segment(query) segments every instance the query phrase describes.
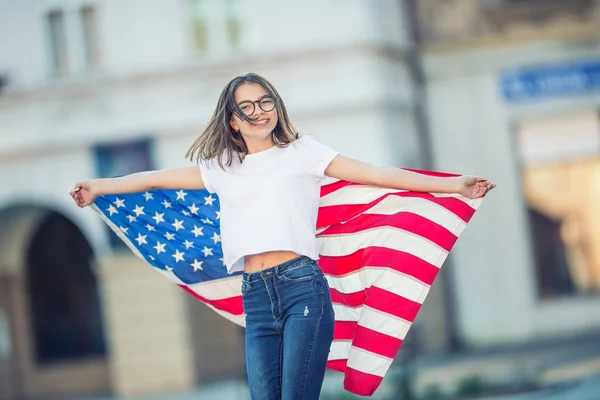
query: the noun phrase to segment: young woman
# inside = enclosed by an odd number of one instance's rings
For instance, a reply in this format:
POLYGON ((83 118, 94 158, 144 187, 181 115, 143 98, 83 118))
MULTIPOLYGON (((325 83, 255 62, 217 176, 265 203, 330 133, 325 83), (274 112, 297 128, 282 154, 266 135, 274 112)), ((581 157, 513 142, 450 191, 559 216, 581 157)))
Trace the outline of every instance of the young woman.
POLYGON ((217 194, 221 203, 221 230, 224 261, 229 272, 243 271, 242 288, 243 304, 246 315, 246 359, 251 398, 259 400, 282 399, 318 399, 324 376, 329 349, 333 338, 334 315, 327 281, 317 263, 316 221, 321 183, 325 176, 353 182, 414 191, 456 193, 472 198, 482 197, 496 185, 477 177, 436 178, 393 168, 376 167, 344 156, 309 137, 300 135, 290 122, 284 103, 274 87, 264 78, 253 73, 233 78, 222 91, 215 111, 206 129, 190 148, 186 156, 199 164, 194 166, 139 173, 113 179, 96 179, 78 182, 71 194, 78 206, 83 207, 92 204, 98 195, 142 192, 155 189, 206 189, 217 194))

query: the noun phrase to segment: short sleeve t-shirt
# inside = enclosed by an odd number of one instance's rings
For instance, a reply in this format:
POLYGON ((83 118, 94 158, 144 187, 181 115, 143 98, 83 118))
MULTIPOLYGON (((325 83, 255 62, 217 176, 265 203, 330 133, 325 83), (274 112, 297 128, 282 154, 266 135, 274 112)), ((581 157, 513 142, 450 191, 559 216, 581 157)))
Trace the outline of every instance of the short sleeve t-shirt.
POLYGON ((318 243, 316 237, 316 222, 320 197, 320 189, 325 170, 338 153, 308 136, 303 136, 284 147, 273 147, 261 152, 246 155, 242 163, 235 157, 231 166, 220 167, 216 159, 201 162, 199 165, 204 183, 208 191, 215 193, 219 196, 221 209, 221 240, 225 264, 229 273, 243 270, 245 256, 270 251, 291 251, 318 260, 318 243))

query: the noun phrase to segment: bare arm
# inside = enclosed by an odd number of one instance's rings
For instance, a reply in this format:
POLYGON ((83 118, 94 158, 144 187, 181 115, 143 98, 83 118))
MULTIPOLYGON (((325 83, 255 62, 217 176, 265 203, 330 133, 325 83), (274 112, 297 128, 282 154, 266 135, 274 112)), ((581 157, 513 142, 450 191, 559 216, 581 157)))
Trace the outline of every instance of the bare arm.
POLYGON ((334 158, 325 171, 326 175, 337 179, 389 188, 423 192, 450 193, 458 193, 471 198, 481 197, 496 186, 483 178, 468 176, 462 176, 451 178, 444 178, 424 175, 396 168, 374 166, 370 164, 343 156, 339 155, 334 158))
POLYGON ((94 202, 97 196, 108 194, 120 194, 142 192, 157 189, 174 189, 197 190, 204 189, 205 187, 199 168, 196 166, 173 168, 163 170, 140 172, 116 178, 105 178, 82 181, 75 184, 75 189, 70 193, 79 207, 84 207, 94 202))
POLYGON ((174 168, 153 171, 149 171, 136 173, 116 178, 95 179, 94 182, 97 189, 97 195, 127 193, 133 193, 157 189, 178 189, 197 190, 204 189, 204 185, 199 168, 195 166, 174 168))

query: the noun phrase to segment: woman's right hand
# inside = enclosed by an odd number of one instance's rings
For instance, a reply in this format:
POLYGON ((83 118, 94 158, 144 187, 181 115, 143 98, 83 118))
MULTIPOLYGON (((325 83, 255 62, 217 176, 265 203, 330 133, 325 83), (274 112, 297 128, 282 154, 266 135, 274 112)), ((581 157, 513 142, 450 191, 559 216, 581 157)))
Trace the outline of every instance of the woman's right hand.
POLYGON ((87 206, 93 203, 98 196, 97 191, 95 187, 94 180, 89 180, 76 183, 74 189, 69 193, 74 200, 77 205, 82 208, 87 206))

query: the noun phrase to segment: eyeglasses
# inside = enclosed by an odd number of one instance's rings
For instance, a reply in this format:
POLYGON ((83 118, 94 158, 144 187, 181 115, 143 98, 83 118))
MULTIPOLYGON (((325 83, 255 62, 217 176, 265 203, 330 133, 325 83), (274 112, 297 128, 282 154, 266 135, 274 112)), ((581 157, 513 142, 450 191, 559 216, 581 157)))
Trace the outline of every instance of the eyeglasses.
POLYGON ((266 112, 272 111, 276 105, 276 101, 275 97, 270 96, 266 96, 259 100, 255 101, 244 101, 238 104, 238 107, 242 113, 246 116, 251 116, 255 111, 255 105, 258 103, 259 108, 263 111, 266 112))

